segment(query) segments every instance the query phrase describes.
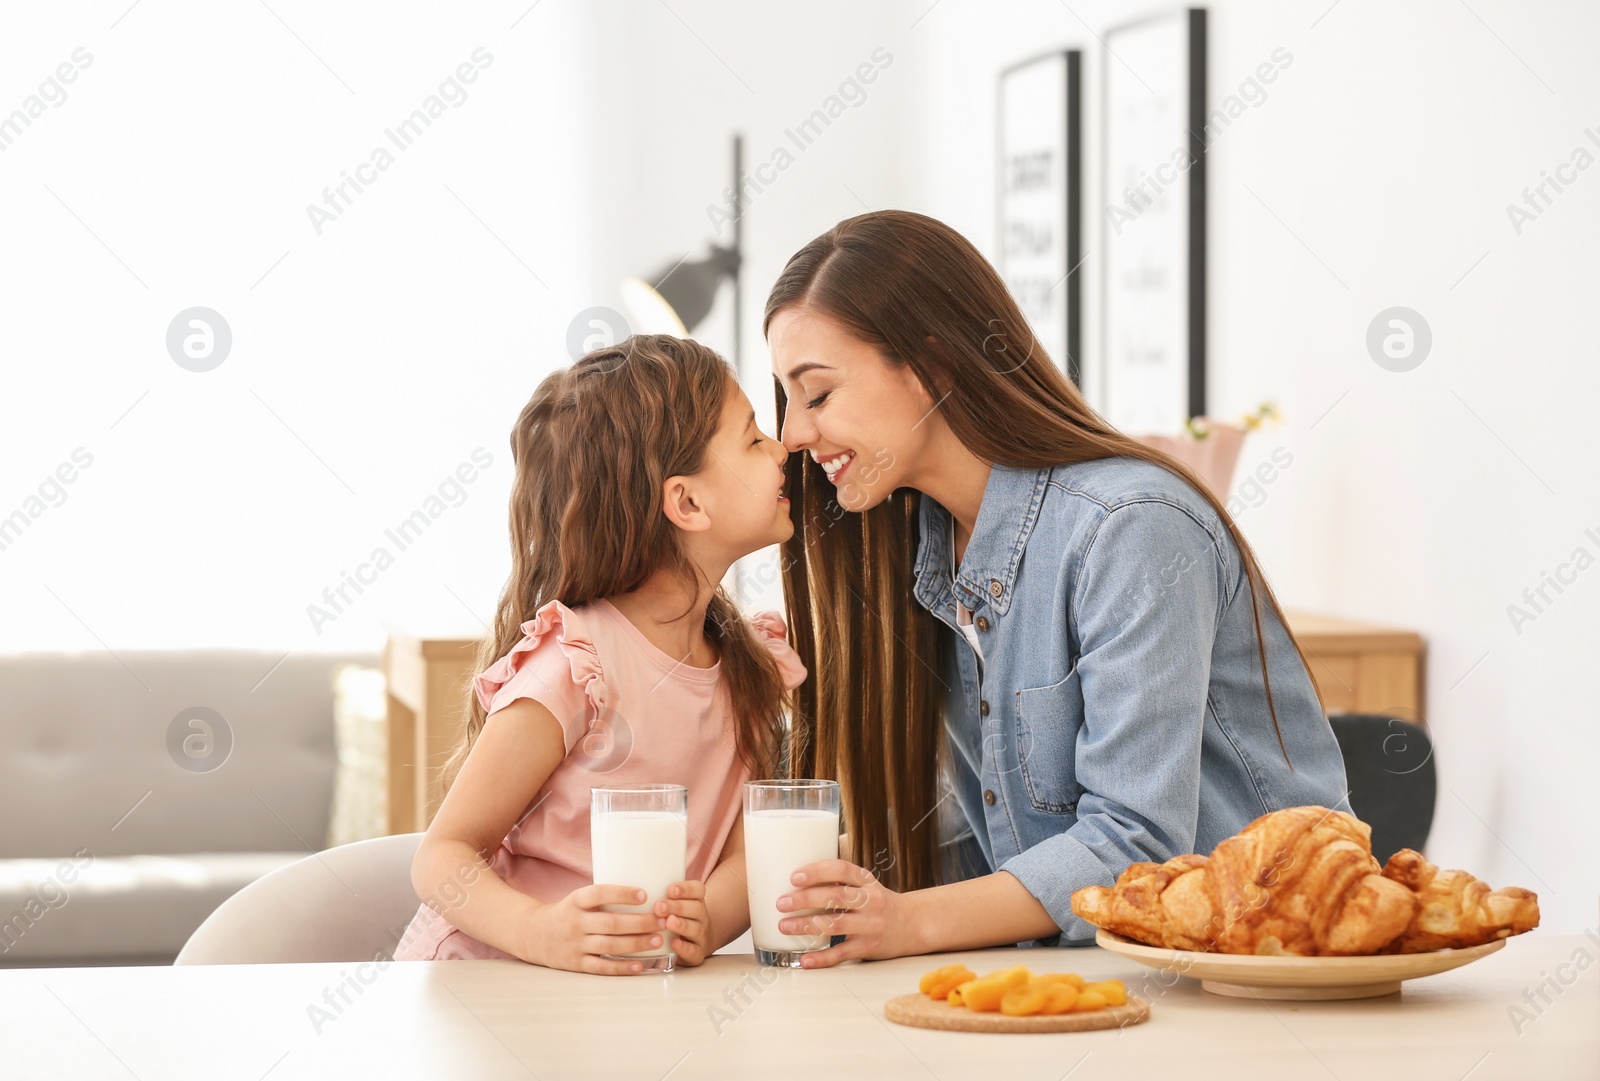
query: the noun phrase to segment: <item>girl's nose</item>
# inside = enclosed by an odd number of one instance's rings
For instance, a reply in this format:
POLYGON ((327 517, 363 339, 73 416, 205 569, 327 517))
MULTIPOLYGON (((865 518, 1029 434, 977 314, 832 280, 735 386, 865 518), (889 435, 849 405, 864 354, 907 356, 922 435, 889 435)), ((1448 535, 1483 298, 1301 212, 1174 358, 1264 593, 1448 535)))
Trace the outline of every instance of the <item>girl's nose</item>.
POLYGON ((778 466, 781 470, 785 465, 790 452, 782 443, 776 440, 770 440, 771 450, 778 466))

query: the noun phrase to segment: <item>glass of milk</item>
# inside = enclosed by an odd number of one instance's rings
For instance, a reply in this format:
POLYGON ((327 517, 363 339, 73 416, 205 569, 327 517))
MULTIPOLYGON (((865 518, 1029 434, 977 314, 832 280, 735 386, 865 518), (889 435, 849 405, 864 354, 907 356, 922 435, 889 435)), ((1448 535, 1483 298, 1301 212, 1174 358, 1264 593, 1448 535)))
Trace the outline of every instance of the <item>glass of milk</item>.
MULTIPOLYGON (((658 901, 666 899, 669 885, 685 880, 687 853, 687 787, 673 784, 639 784, 591 788, 591 846, 593 883, 629 886, 644 890, 648 896, 642 905, 603 905, 605 912, 650 913, 658 901)), ((641 962, 643 972, 672 972, 676 958, 669 945, 674 933, 661 928, 662 947, 623 956, 641 962)))
POLYGON ((747 782, 744 788, 744 832, 751 929, 758 959, 761 965, 798 968, 805 953, 826 949, 831 943, 830 934, 794 935, 779 932, 779 921, 785 918, 823 913, 819 908, 780 912, 776 906, 777 899, 796 890, 790 879, 794 872, 807 864, 839 857, 840 786, 833 780, 762 780, 747 782))

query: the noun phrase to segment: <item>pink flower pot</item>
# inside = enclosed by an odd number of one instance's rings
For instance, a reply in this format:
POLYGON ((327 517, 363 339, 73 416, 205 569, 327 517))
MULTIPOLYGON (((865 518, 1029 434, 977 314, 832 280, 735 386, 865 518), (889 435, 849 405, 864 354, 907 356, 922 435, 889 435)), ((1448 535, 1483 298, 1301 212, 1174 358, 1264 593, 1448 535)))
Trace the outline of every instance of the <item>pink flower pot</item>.
POLYGON ((1229 497, 1233 476, 1246 434, 1242 427, 1221 422, 1205 421, 1209 428, 1205 437, 1197 439, 1186 432, 1177 436, 1161 435, 1144 435, 1135 437, 1138 441, 1168 454, 1186 465, 1199 475, 1217 499, 1225 503, 1229 497))

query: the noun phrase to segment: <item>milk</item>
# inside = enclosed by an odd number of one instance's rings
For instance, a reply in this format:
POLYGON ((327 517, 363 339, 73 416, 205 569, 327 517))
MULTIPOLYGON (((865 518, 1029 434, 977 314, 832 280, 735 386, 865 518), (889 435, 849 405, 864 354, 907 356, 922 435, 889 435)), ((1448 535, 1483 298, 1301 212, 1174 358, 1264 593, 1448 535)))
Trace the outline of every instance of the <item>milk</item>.
MULTIPOLYGON (((666 899, 669 885, 686 879, 687 824, 684 816, 668 811, 611 811, 591 815, 591 846, 594 883, 630 886, 645 890, 648 895, 646 902, 638 905, 604 905, 604 912, 651 913, 657 901, 666 899)), ((672 932, 660 928, 661 948, 627 955, 631 957, 655 957, 669 955, 672 932)))
POLYGON ((838 814, 832 810, 768 809, 744 813, 746 867, 753 941, 758 948, 776 952, 802 952, 828 948, 831 935, 792 935, 779 932, 780 919, 821 913, 821 908, 780 912, 776 907, 776 899, 797 889, 790 881, 793 873, 809 863, 838 858, 838 814))

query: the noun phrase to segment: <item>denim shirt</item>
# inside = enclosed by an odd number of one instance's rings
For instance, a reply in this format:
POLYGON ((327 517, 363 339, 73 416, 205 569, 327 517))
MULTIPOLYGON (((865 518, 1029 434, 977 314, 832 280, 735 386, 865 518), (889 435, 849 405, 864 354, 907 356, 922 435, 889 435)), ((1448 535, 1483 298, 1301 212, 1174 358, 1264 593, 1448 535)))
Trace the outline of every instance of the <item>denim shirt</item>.
POLYGON ((1130 863, 1210 850, 1264 812, 1300 805, 1339 806, 1348 796, 1341 753, 1289 634, 1263 597, 1260 609, 1273 695, 1288 763, 1275 734, 1260 674, 1249 588, 1237 547, 1211 505, 1173 472, 1137 459, 1119 457, 1037 470, 992 468, 974 530, 951 582, 951 515, 931 497, 922 497, 914 595, 954 636, 945 712, 951 774, 946 778, 972 835, 945 836, 947 865, 1010 872, 1048 910, 1062 933, 1023 945, 1088 944, 1096 929, 1071 913, 1071 893, 1084 886, 1109 885, 1130 863), (985 658, 980 672, 973 650, 955 629, 957 598, 973 611, 985 658))

